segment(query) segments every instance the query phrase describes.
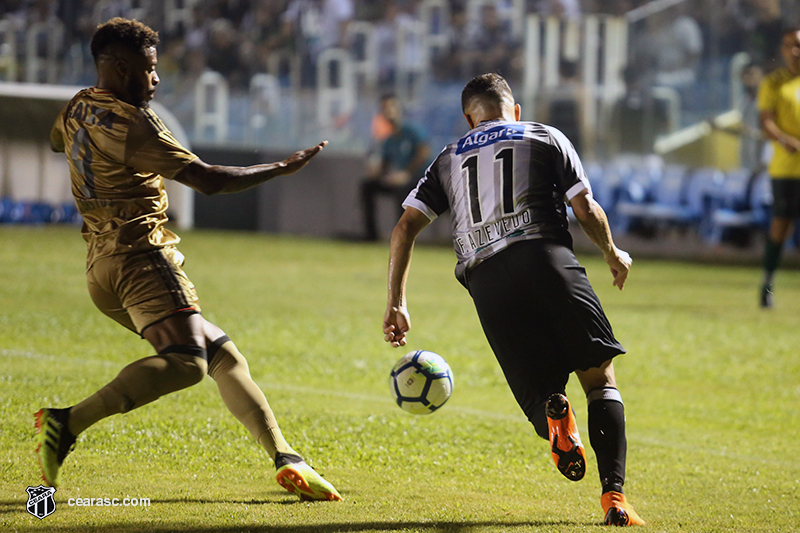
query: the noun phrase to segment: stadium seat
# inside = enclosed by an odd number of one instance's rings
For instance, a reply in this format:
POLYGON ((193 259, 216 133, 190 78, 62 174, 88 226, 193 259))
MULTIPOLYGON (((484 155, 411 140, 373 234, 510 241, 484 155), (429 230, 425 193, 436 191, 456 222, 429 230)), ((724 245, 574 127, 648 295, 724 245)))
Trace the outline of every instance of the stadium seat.
POLYGON ((691 173, 679 165, 667 165, 662 172, 641 169, 633 172, 627 187, 628 197, 617 205, 617 215, 622 222, 619 226, 621 230, 645 229, 649 234, 666 227, 674 226, 693 229, 703 236, 708 230, 708 219, 711 212, 712 199, 723 182, 724 175, 717 169, 699 169, 691 173))
POLYGON ((710 230, 708 234, 708 243, 719 244, 733 236, 737 230, 744 230, 748 233, 758 229, 766 229, 769 223, 769 211, 772 200, 770 179, 766 173, 761 173, 753 179, 749 170, 739 169, 728 174, 710 218, 710 230))

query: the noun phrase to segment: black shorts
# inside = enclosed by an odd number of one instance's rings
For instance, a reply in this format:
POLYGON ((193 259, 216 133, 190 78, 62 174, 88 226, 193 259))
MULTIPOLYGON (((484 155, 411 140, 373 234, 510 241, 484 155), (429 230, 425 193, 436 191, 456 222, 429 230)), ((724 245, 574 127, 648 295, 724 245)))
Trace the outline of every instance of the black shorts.
POLYGON ((773 197, 772 216, 782 218, 795 218, 800 217, 800 179, 796 178, 771 178, 773 197))
POLYGON ((571 372, 595 367, 626 351, 615 338, 611 327, 582 267, 569 247, 544 240, 529 240, 513 244, 479 264, 469 272, 469 287, 484 331, 516 399, 530 420, 535 411, 552 393, 563 392, 571 372))

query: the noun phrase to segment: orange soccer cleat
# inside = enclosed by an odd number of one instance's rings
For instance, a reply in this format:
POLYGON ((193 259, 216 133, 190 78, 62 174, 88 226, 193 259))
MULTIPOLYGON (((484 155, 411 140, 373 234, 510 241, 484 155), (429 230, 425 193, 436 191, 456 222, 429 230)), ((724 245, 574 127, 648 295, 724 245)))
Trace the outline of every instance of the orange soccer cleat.
POLYGON ((586 469, 586 457, 585 450, 581 442, 574 415, 566 396, 557 392, 549 397, 546 406, 546 410, 552 456, 557 468, 564 476, 573 481, 579 481, 584 477, 586 469))
POLYGON ((645 521, 639 516, 628 501, 623 493, 614 491, 610 491, 603 494, 601 498, 601 503, 604 513, 604 524, 612 526, 622 526, 645 525, 645 521))

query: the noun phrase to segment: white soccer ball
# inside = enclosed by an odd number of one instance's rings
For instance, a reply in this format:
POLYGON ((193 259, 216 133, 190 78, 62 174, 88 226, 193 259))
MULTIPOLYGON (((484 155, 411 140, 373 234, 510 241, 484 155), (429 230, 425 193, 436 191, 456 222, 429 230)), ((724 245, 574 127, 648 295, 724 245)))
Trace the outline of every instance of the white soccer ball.
POLYGON ((402 357, 395 365, 390 374, 390 386, 392 395, 398 405, 403 409, 413 414, 429 414, 440 408, 451 396, 453 389, 453 377, 451 369, 445 360, 437 354, 426 350, 419 350, 409 353, 402 357))

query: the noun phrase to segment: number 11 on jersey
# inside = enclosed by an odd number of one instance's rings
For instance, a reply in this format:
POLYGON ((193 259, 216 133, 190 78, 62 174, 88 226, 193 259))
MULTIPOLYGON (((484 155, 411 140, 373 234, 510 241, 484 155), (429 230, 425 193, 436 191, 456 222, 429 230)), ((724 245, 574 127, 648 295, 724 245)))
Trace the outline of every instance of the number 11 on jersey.
MULTIPOLYGON (((472 225, 481 224, 484 220, 481 203, 481 192, 483 187, 494 189, 495 185, 494 175, 496 175, 498 165, 494 165, 495 171, 490 180, 481 179, 479 172, 479 158, 481 151, 466 158, 461 165, 462 172, 467 182, 467 189, 470 206, 470 214, 472 225)), ((503 215, 509 215, 514 213, 514 148, 507 147, 499 150, 494 156, 494 162, 500 162, 499 171, 501 198, 501 209, 503 215)))

